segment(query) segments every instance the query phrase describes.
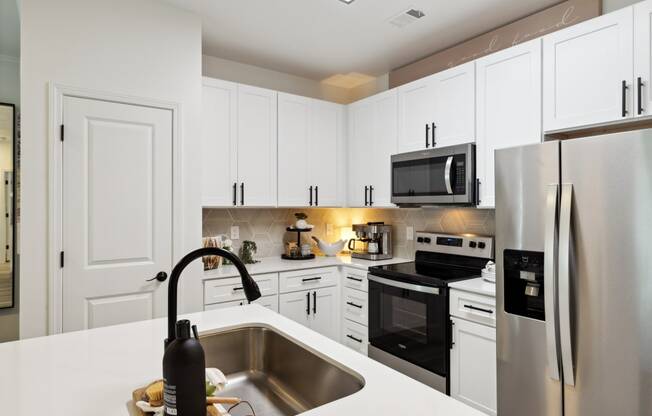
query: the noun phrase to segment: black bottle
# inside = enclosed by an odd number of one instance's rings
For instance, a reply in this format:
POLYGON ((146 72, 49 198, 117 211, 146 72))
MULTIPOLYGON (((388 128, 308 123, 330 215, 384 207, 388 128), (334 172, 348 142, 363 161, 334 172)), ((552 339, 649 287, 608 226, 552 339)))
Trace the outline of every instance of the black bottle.
POLYGON ((165 350, 163 361, 164 395, 165 416, 206 416, 205 365, 205 358, 203 348, 198 340, 190 336, 190 320, 179 320, 176 324, 176 337, 165 350))

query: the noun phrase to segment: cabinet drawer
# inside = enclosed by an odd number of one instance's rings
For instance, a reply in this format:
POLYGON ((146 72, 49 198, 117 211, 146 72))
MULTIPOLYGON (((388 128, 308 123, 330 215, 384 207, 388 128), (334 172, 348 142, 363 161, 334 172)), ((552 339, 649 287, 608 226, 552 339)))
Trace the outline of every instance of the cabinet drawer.
MULTIPOLYGON (((278 313, 278 297, 279 296, 275 295, 261 297, 252 303, 259 304, 273 311, 278 313)), ((205 305, 204 310, 214 310, 226 308, 236 306, 242 306, 246 304, 246 300, 240 300, 238 301, 226 302, 208 305, 205 305)))
POLYGON ((368 294, 362 291, 345 287, 344 289, 343 304, 345 318, 366 326, 368 325, 368 294))
POLYGON ((338 271, 336 267, 331 267, 329 268, 320 268, 287 272, 281 272, 279 281, 280 287, 280 292, 283 293, 312 289, 337 285, 338 279, 338 271))
POLYGON ((492 297, 453 289, 450 292, 450 315, 471 321, 495 327, 496 315, 496 311, 495 298, 492 297))
MULTIPOLYGON (((242 286, 240 277, 231 278, 211 280, 204 282, 204 304, 207 305, 217 303, 237 301, 246 299, 242 286)), ((276 295, 278 292, 278 273, 269 273, 252 276, 259 286, 262 296, 276 295)))
POLYGON ((345 287, 347 287, 367 292, 368 288, 367 271, 359 270, 358 269, 344 268, 343 271, 343 283, 345 287))
POLYGON ((367 355, 368 343, 368 328, 358 323, 344 319, 342 328, 341 341, 344 345, 365 355, 367 355))

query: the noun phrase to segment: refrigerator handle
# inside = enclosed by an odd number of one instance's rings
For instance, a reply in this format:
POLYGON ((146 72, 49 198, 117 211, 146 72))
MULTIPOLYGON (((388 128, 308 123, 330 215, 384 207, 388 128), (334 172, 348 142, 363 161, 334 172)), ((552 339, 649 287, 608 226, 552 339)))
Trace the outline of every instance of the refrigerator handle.
POLYGON ((559 184, 552 184, 548 186, 546 203, 545 220, 544 276, 544 299, 546 343, 549 377, 554 380, 560 380, 557 334, 556 294, 557 274, 556 259, 558 235, 557 233, 559 184))
POLYGON ((572 343, 571 312, 571 289, 570 285, 571 265, 571 219, 573 188, 572 184, 563 184, 562 189, 560 209, 559 246, 559 321, 563 375, 564 383, 570 386, 575 385, 572 343))

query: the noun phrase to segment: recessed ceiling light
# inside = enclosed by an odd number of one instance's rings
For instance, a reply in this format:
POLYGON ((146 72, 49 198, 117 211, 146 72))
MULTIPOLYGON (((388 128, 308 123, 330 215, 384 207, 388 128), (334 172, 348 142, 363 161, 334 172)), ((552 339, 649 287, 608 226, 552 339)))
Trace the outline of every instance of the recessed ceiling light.
POLYGON ((338 0, 346 4, 350 4, 354 2, 352 1, 356 1, 354 0, 338 0))

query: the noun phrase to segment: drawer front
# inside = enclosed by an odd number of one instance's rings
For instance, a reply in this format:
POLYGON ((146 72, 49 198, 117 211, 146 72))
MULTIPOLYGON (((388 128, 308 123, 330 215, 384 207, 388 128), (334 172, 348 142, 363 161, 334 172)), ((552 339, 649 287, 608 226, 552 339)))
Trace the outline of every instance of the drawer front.
MULTIPOLYGON (((278 313, 278 297, 279 296, 275 295, 261 297, 252 303, 259 304, 273 311, 278 313)), ((208 305, 205 305, 204 310, 214 310, 237 306, 242 306, 246 304, 246 300, 242 300, 238 301, 226 302, 208 305)))
POLYGON ((343 299, 344 317, 345 318, 365 326, 368 326, 368 294, 369 293, 345 287, 343 299))
POLYGON ((337 285, 338 281, 338 269, 335 267, 329 267, 327 268, 320 268, 287 272, 281 272, 279 281, 281 293, 285 293, 297 291, 308 290, 324 287, 333 286, 337 285))
MULTIPOLYGON (((218 303, 238 301, 245 299, 245 295, 242 289, 242 285, 240 277, 211 280, 204 282, 204 304, 206 305, 218 303)), ((276 295, 278 292, 278 273, 269 273, 252 276, 259 286, 262 296, 276 295)))
POLYGON ((452 289, 450 292, 450 315, 471 321, 495 327, 496 317, 496 305, 495 298, 478 294, 452 289))
POLYGON ((367 271, 349 268, 343 268, 343 282, 344 286, 350 288, 368 292, 368 288, 367 271))
POLYGON ((341 342, 348 347, 361 353, 367 356, 368 344, 368 328, 358 323, 345 319, 342 326, 341 342))

